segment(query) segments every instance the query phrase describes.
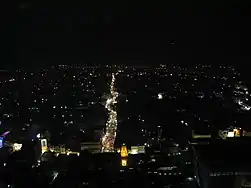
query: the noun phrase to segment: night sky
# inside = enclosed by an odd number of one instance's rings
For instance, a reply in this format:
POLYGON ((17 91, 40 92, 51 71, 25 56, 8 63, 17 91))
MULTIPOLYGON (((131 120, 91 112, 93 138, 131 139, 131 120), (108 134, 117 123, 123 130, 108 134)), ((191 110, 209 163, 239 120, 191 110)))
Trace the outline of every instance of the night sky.
POLYGON ((181 5, 175 4, 150 5, 144 4, 130 5, 125 2, 115 4, 103 3, 92 1, 92 3, 75 5, 61 3, 63 4, 35 4, 23 3, 17 4, 15 8, 10 4, 6 6, 4 17, 5 18, 4 25, 3 49, 1 59, 8 64, 32 64, 69 63, 84 62, 88 63, 111 62, 132 64, 161 62, 162 63, 172 63, 191 64, 200 62, 213 63, 237 63, 247 64, 249 57, 249 30, 249 18, 238 4, 229 5, 203 4, 198 5, 186 4, 181 5))

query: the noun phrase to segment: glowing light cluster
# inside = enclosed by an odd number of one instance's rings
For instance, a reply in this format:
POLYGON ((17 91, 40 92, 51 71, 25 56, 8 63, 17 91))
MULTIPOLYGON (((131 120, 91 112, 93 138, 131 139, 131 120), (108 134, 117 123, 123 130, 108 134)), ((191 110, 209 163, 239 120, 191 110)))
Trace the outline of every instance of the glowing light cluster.
POLYGON ((122 160, 121 158, 121 166, 123 166, 123 167, 127 166, 127 159, 123 158, 122 160))
POLYGON ((107 99, 106 104, 105 106, 109 113, 109 117, 106 123, 106 131, 102 139, 102 152, 113 152, 114 150, 114 145, 116 137, 117 123, 117 113, 114 108, 114 104, 118 103, 117 102, 116 100, 118 96, 118 93, 116 92, 115 85, 115 74, 112 74, 112 80, 110 86, 110 95, 111 97, 107 99))
POLYGON ((21 150, 22 146, 22 144, 16 143, 14 143, 13 146, 13 151, 17 151, 21 150))
POLYGON ((158 95, 158 99, 163 99, 163 97, 162 93, 159 93, 158 95))
POLYGON ((41 147, 42 153, 46 152, 48 149, 47 143, 47 139, 41 139, 41 147))
POLYGON ((127 157, 128 157, 128 151, 126 146, 122 146, 120 152, 122 158, 127 157))

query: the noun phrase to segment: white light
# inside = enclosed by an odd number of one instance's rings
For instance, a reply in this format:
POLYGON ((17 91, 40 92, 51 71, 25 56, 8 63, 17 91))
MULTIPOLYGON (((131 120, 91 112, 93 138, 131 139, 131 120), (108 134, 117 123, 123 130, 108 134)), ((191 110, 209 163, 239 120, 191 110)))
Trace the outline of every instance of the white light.
POLYGON ((250 106, 243 106, 243 109, 247 111, 249 111, 251 108, 250 106))
POLYGON ((134 155, 137 154, 138 154, 138 150, 134 149, 132 150, 131 150, 130 154, 134 155))
POLYGON ((234 132, 228 132, 227 137, 234 137, 234 132))
POLYGON ((160 92, 158 95, 158 99, 163 99, 163 96, 160 92))
POLYGON ((187 180, 189 181, 193 181, 193 178, 192 177, 188 177, 187 180))
POLYGON ((15 81, 15 79, 13 78, 8 81, 11 82, 15 81))
POLYGON ((40 138, 41 137, 40 133, 35 136, 38 138, 40 138))
POLYGON ((21 150, 22 146, 22 144, 14 143, 13 145, 13 149, 14 151, 18 151, 21 150))

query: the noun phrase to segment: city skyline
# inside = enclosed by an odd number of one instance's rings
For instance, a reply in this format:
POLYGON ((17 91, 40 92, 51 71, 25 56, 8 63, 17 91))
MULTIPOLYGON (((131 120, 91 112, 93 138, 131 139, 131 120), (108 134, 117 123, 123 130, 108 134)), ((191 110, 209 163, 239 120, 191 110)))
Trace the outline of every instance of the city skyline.
POLYGON ((131 187, 135 184, 145 188, 224 188, 236 188, 250 186, 251 178, 250 148, 251 142, 251 90, 251 80, 248 63, 251 59, 249 51, 250 45, 249 12, 238 3, 174 2, 149 2, 131 4, 125 1, 113 2, 83 1, 79 3, 63 2, 16 2, 6 1, 1 3, 3 32, 1 36, 0 77, 0 187, 6 188, 23 187, 40 188, 131 187))

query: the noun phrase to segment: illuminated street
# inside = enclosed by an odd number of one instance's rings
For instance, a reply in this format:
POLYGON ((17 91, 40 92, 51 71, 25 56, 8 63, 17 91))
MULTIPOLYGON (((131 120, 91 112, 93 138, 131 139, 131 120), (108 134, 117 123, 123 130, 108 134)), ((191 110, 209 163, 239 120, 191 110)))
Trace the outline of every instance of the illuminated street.
POLYGON ((112 74, 112 80, 110 86, 110 98, 107 99, 105 107, 106 107, 109 113, 109 117, 107 122, 106 123, 106 131, 102 139, 102 152, 113 152, 114 150, 114 145, 116 137, 117 123, 117 112, 116 112, 114 104, 118 103, 117 102, 116 99, 118 95, 115 88, 115 76, 116 75, 112 74))

